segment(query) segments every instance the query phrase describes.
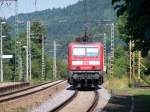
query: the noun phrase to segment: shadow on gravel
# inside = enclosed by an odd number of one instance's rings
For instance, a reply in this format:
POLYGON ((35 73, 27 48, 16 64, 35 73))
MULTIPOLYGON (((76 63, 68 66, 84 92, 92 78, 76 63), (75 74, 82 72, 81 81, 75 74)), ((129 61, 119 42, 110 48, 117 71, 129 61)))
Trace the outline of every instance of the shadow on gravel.
POLYGON ((138 96, 134 96, 135 104, 135 108, 134 112, 150 112, 150 95, 136 95, 138 96))
POLYGON ((74 90, 72 91, 76 90, 73 86, 70 86, 66 89, 69 90, 74 90))
POLYGON ((72 90, 75 91, 73 90, 84 91, 92 91, 101 89, 102 88, 98 86, 93 88, 89 87, 87 87, 75 88, 74 86, 70 86, 66 89, 68 90, 72 90))
MULTIPOLYGON (((112 96, 112 97, 107 105, 103 110, 102 112, 130 112, 131 106, 132 105, 131 102, 131 96, 127 95, 126 96, 124 95, 115 95, 117 96, 112 96)), ((150 95, 136 95, 138 96, 134 96, 134 104, 135 102, 134 111, 132 112, 150 112, 150 95)))
POLYGON ((123 96, 119 95, 115 95, 117 96, 112 96, 112 97, 107 105, 103 110, 103 112, 129 112, 131 104, 131 96, 129 96, 121 95, 123 96))

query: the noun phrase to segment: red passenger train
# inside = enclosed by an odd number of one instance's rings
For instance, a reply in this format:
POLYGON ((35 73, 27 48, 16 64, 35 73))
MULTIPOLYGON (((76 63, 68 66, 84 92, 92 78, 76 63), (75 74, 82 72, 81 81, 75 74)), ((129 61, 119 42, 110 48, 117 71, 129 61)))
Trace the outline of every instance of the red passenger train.
POLYGON ((103 43, 99 42, 73 42, 68 45, 68 72, 69 70, 68 80, 69 84, 73 85, 74 86, 80 86, 78 87, 87 86, 96 86, 103 83, 103 79, 104 63, 104 48, 103 43))

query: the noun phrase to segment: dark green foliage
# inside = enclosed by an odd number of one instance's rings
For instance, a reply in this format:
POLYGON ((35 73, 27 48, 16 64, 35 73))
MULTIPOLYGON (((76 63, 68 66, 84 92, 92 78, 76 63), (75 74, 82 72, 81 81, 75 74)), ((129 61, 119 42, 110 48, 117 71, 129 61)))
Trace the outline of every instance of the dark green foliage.
POLYGON ((124 34, 128 35, 128 39, 126 40, 129 40, 129 36, 131 36, 131 39, 134 40, 135 44, 135 49, 141 49, 142 51, 144 56, 147 55, 148 51, 149 50, 150 50, 150 33, 150 20, 149 22, 150 16, 150 1, 148 0, 117 0, 113 0, 112 4, 113 3, 115 7, 115 8, 117 11, 119 17, 120 17, 126 14, 127 20, 124 27, 124 34))
POLYGON ((34 41, 38 41, 36 42, 41 43, 42 41, 42 36, 43 34, 44 38, 47 33, 45 26, 41 23, 43 22, 37 21, 33 21, 31 26, 31 30, 32 38, 34 38, 34 41))
POLYGON ((129 64, 129 56, 127 50, 125 46, 121 44, 119 44, 115 49, 115 58, 114 71, 114 75, 118 77, 122 77, 123 75, 127 75, 129 64))
POLYGON ((67 63, 65 63, 65 60, 59 60, 61 59, 57 60, 57 65, 58 69, 57 70, 58 78, 66 78, 67 74, 67 63))
MULTIPOLYGON (((143 57, 144 57, 148 56, 148 52, 150 49, 150 14, 150 0, 116 0, 112 0, 112 3, 117 11, 117 12, 119 19, 119 27, 120 35, 125 41, 129 42, 130 39, 134 41, 135 45, 134 50, 141 50, 142 52, 143 57)), ((149 68, 149 69, 145 70, 148 71, 145 73, 149 74, 150 73, 150 69, 149 65, 150 64, 146 64, 147 66, 145 67, 149 68)), ((149 61, 146 62, 150 63, 149 61)))

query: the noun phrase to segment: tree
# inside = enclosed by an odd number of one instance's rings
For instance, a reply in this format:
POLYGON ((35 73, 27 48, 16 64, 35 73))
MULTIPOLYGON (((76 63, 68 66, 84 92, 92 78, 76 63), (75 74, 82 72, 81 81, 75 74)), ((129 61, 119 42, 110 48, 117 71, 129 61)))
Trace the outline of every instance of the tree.
POLYGON ((42 34, 44 37, 48 34, 47 33, 45 26, 41 23, 43 22, 37 21, 33 21, 31 27, 31 32, 32 36, 36 39, 33 41, 37 41, 39 43, 43 42, 42 41, 42 34))
POLYGON ((115 51, 115 56, 114 71, 114 76, 121 77, 124 75, 126 75, 128 70, 129 62, 129 58, 127 50, 125 46, 121 44, 120 44, 116 46, 115 51))
MULTIPOLYGON (((135 45, 134 50, 141 50, 142 52, 142 56, 146 58, 148 56, 149 58, 147 59, 150 59, 150 56, 148 53, 150 50, 150 20, 150 0, 116 0, 112 0, 112 4, 113 4, 115 9, 117 10, 117 14, 119 18, 124 18, 125 20, 125 22, 124 23, 122 19, 121 22, 123 23, 122 26, 120 24, 120 33, 126 42, 130 42, 128 41, 130 40, 134 41, 135 45)), ((147 64, 147 68, 146 73, 149 74, 150 72, 150 68, 149 64, 147 64)), ((148 61, 150 64, 150 60, 148 61)))
POLYGON ((143 57, 144 55, 145 57, 150 49, 150 20, 149 22, 150 16, 150 1, 148 0, 116 0, 112 0, 112 5, 113 3, 114 7, 117 11, 118 18, 126 14, 127 16, 127 23, 126 21, 124 28, 123 26, 124 31, 124 35, 125 34, 129 36, 125 39, 128 40, 134 40, 135 44, 135 49, 139 49, 142 50, 143 57), (130 39, 129 37, 130 35, 130 39))

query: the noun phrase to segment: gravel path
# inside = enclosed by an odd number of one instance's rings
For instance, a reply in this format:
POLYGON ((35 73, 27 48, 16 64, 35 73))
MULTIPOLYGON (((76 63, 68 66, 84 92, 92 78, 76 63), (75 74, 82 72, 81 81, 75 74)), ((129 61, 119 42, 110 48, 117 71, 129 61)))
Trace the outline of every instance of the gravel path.
POLYGON ((67 88, 60 92, 52 96, 47 100, 39 106, 38 107, 34 107, 32 110, 32 112, 48 112, 52 110, 54 108, 61 104, 68 99, 73 95, 75 91, 73 90, 68 90, 66 89, 70 87, 68 86, 67 88))

